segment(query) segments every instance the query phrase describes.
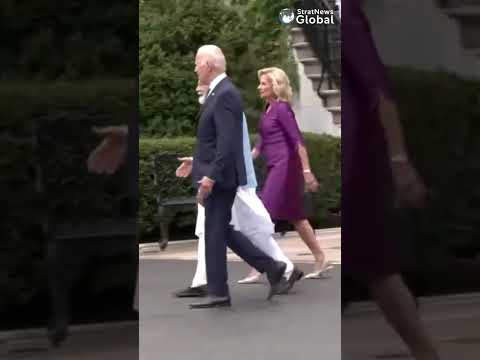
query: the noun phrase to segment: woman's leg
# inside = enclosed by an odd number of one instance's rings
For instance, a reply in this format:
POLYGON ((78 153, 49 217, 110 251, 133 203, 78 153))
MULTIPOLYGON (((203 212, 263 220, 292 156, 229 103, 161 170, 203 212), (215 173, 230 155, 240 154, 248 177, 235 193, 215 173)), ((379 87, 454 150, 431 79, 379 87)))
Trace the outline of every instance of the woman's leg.
POLYGON ((438 360, 439 356, 436 351, 430 338, 421 322, 414 299, 412 295, 399 274, 392 274, 394 275, 385 276, 370 282, 369 286, 374 298, 387 320, 400 336, 410 349, 415 359, 420 360, 438 360))
POLYGON ((320 244, 315 235, 315 233, 308 220, 305 219, 293 222, 294 227, 303 241, 311 251, 314 257, 315 261, 314 267, 314 271, 321 271, 325 266, 325 255, 323 251, 320 246, 320 244))

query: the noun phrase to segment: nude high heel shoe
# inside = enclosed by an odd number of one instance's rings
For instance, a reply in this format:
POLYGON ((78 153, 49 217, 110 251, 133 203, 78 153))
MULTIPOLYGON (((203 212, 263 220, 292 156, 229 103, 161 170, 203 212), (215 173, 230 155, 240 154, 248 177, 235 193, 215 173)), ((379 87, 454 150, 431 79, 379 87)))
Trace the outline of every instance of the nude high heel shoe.
POLYGON ((256 284, 261 283, 261 280, 262 274, 259 273, 254 275, 245 277, 245 278, 238 281, 238 284, 256 284))

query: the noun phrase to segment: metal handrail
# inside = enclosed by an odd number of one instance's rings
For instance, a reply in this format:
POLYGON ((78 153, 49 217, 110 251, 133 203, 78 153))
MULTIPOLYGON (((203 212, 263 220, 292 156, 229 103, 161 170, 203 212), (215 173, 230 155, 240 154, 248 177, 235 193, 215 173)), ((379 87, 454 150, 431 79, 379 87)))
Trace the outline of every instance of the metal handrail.
POLYGON ((322 68, 320 82, 317 91, 320 97, 324 97, 321 93, 322 85, 327 81, 328 89, 341 88, 341 82, 341 20, 334 0, 300 0, 295 3, 295 9, 313 9, 334 10, 334 24, 302 24, 302 29, 308 42, 312 48, 314 53, 319 60, 322 68))

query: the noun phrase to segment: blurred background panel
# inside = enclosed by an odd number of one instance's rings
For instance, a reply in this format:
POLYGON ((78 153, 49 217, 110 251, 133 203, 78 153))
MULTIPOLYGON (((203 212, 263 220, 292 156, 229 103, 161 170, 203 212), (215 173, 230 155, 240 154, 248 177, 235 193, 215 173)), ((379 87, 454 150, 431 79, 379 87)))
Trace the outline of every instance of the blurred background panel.
POLYGON ((35 357, 66 339, 63 356, 81 350, 92 355, 98 351, 102 336, 106 341, 104 345, 113 349, 114 337, 120 335, 107 327, 97 333, 92 324, 125 324, 125 339, 121 341, 132 357, 137 356, 136 313, 132 307, 137 271, 136 208, 136 174, 131 173, 132 161, 126 161, 118 172, 110 176, 88 173, 87 158, 102 139, 91 128, 113 125, 137 126, 138 22, 138 2, 132 1, 54 1, 28 2, 4 1, 0 6, 2 42, 0 100, 1 123, 0 197, 2 201, 1 232, 0 327, 3 347, 10 357, 25 353, 35 357), (92 334, 100 335, 97 342, 85 341, 92 334), (65 338, 69 329, 73 336, 65 338))
MULTIPOLYGON (((404 279, 414 296, 424 325, 439 350, 441 359, 455 356, 467 359, 478 358, 480 306, 480 196, 480 168, 478 163, 480 132, 478 120, 480 112, 480 63, 479 59, 480 2, 466 0, 420 1, 366 1, 361 1, 378 54, 386 67, 390 89, 396 103, 410 161, 424 181, 428 192, 426 207, 420 210, 400 209, 395 215, 395 221, 388 225, 404 279)), ((358 282, 349 278, 342 281, 342 292, 346 307, 342 324, 342 342, 347 355, 383 358, 408 356, 408 350, 389 328, 374 304, 371 292, 358 282)), ((350 46, 353 35, 344 31, 343 45, 350 46)), ((354 124, 344 122, 343 133, 354 124)), ((371 253, 383 256, 379 249, 371 249, 371 253)), ((352 145, 344 141, 342 151, 352 145)), ((359 181, 368 179, 369 174, 365 173, 359 181)), ((344 255, 348 254, 348 247, 344 245, 344 255)))

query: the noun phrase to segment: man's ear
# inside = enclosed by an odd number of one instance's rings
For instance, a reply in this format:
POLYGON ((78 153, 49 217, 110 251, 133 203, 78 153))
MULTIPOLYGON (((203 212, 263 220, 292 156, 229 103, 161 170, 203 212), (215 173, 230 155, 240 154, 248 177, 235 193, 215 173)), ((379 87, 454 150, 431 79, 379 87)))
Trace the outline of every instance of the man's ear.
POLYGON ((212 65, 209 60, 205 60, 207 61, 205 63, 210 72, 213 72, 214 69, 212 65))

